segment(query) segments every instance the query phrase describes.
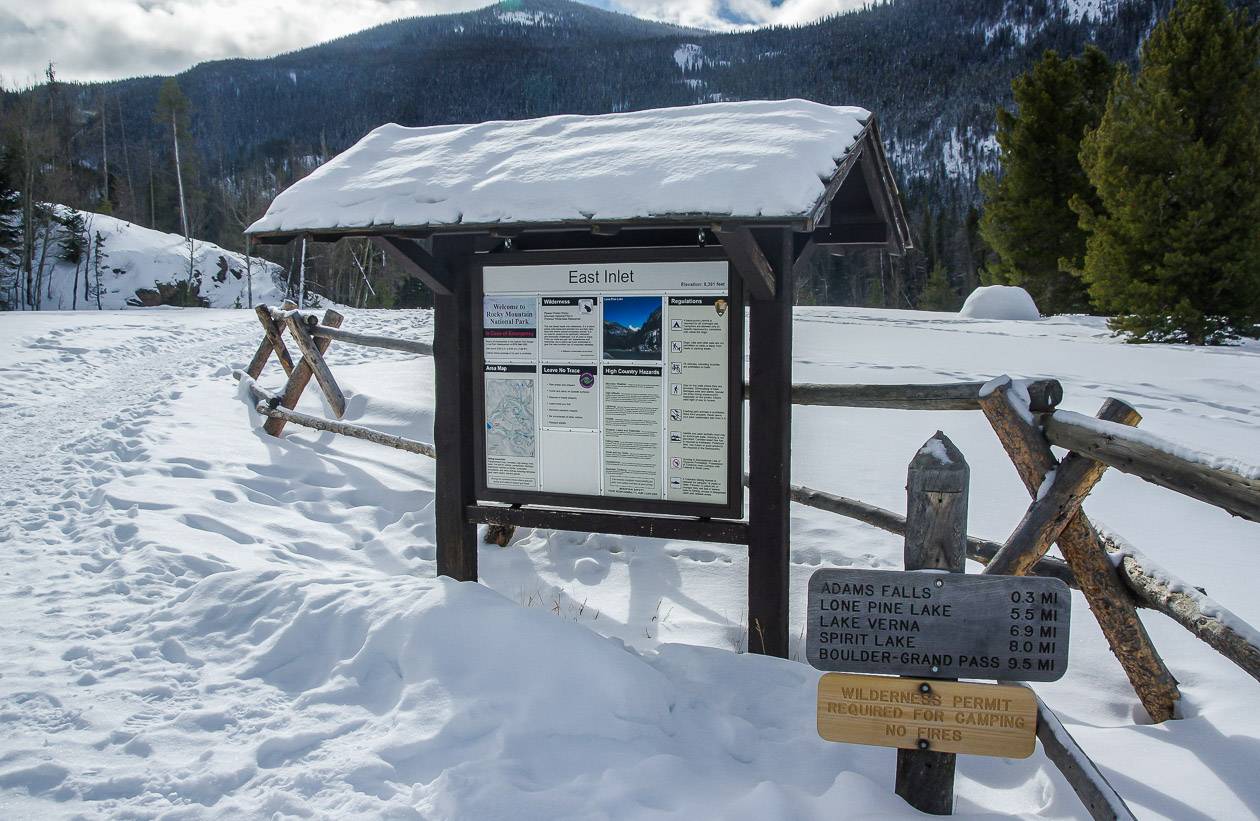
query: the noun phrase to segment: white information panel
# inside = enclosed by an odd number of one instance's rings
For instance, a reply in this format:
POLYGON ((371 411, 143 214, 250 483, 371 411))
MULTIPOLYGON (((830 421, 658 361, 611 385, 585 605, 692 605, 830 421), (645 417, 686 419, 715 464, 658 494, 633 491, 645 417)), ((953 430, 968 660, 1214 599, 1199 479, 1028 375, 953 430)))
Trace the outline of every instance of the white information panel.
POLYGON ((486 487, 491 488, 724 505, 728 497, 729 337, 729 271, 725 261, 489 266, 484 269, 483 329, 486 487))

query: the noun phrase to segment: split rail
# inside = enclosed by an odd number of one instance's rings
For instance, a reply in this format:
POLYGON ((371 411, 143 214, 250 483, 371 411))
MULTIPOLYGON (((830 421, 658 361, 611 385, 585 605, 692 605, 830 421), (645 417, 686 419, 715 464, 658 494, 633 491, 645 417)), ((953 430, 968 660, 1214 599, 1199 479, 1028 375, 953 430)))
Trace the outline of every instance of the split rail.
MULTIPOLYGON (((1260 523, 1260 472, 1194 453, 1134 428, 1142 421, 1138 410, 1117 399, 1107 399, 1094 418, 1056 409, 1064 395, 1057 379, 1017 380, 1001 377, 990 381, 927 385, 857 385, 795 384, 792 389, 793 405, 914 410, 980 411, 985 415, 1032 500, 1010 536, 1000 543, 967 535, 967 555, 992 575, 1051 575, 1080 590, 1144 708, 1156 723, 1176 717, 1179 688, 1137 614, 1139 607, 1165 614, 1260 682, 1260 635, 1197 588, 1170 575, 1116 535, 1099 531, 1082 508, 1084 500, 1109 467, 1260 523), (1063 559, 1045 555, 1057 542, 1063 559), (1061 460, 1053 454, 1052 445, 1069 451, 1061 460)), ((289 423, 345 435, 436 458, 432 445, 293 410, 313 377, 338 421, 345 413, 345 398, 323 357, 333 341, 432 356, 428 343, 351 332, 342 328, 343 315, 328 309, 321 318, 299 312, 291 301, 278 309, 260 305, 255 309, 265 334, 249 367, 236 375, 246 382, 259 412, 267 416, 265 432, 277 437, 289 423), (254 383, 273 354, 289 378, 280 394, 269 392, 254 383), (285 345, 285 332, 298 350, 296 358, 285 345)), ((1127 808, 1046 707, 1040 705, 1038 734, 1051 760, 1057 764, 1095 818, 1126 818, 1127 808)), ((793 485, 789 494, 794 502, 850 518, 905 537, 907 518, 895 512, 805 486, 793 485)), ((514 531, 513 508, 504 507, 501 519, 491 518, 485 541, 506 545, 514 531)))

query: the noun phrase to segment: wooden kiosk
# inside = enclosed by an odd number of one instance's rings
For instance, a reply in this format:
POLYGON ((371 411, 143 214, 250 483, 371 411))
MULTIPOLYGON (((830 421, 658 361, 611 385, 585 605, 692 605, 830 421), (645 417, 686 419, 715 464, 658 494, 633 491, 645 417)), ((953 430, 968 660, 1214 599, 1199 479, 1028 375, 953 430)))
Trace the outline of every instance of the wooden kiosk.
POLYGON ((789 512, 793 273, 811 251, 866 247, 901 253, 912 241, 873 115, 863 110, 791 100, 717 104, 631 113, 419 128, 384 126, 279 195, 248 235, 260 243, 369 237, 435 293, 434 330, 437 566, 440 575, 477 581, 477 525, 482 523, 743 544, 749 549, 748 649, 785 658, 788 652, 789 512))

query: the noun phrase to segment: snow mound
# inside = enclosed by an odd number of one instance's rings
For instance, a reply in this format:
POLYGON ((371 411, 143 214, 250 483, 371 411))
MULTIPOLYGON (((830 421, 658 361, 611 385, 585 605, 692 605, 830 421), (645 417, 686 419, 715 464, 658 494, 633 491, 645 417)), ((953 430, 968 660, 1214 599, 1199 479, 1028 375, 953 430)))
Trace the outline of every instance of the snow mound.
MULTIPOLYGON (((334 804, 342 817, 519 818, 664 817, 793 817, 821 815, 843 795, 875 813, 905 814, 886 787, 886 756, 873 749, 843 751, 818 739, 812 724, 816 672, 803 665, 676 644, 645 655, 541 609, 525 608, 478 584, 409 576, 386 578, 313 577, 307 572, 243 571, 213 573, 152 614, 149 627, 136 630, 139 652, 191 670, 216 669, 215 696, 176 720, 217 746, 218 753, 183 797, 230 814, 259 815, 280 784, 319 784, 318 797, 302 789, 283 789, 288 812, 305 817, 334 804), (711 681, 740 681, 741 687, 714 689, 711 681)), ((88 794, 105 778, 128 781, 136 804, 165 808, 173 777, 148 761, 96 776, 59 772, 50 777, 67 797, 88 794)), ((163 743, 155 732, 140 739, 145 744, 163 743)))
POLYGON ((259 233, 380 226, 485 225, 509 222, 545 223, 701 215, 753 218, 797 218, 809 213, 824 196, 826 182, 836 174, 837 165, 863 133, 871 113, 862 108, 829 106, 804 100, 722 103, 593 116, 565 115, 529 120, 409 128, 390 123, 375 129, 353 146, 280 194, 248 232, 259 233))
POLYGON ((977 319, 1006 320, 1039 320, 1041 315, 1031 295, 1021 287, 1013 286, 994 285, 976 288, 968 297, 959 312, 960 316, 977 319))
MULTIPOLYGON (((99 265, 102 289, 98 308, 109 310, 158 304, 164 301, 161 294, 189 278, 189 245, 183 236, 154 230, 107 215, 80 211, 90 237, 100 234, 103 240, 99 265)), ((212 308, 248 307, 250 303, 251 277, 253 304, 281 301, 282 294, 275 281, 284 274, 279 265, 254 257, 248 266, 243 254, 227 250, 215 244, 193 239, 193 271, 199 294, 212 308)), ((87 278, 95 281, 96 253, 94 249, 86 262, 77 265, 59 258, 60 240, 58 236, 49 247, 46 258, 50 273, 41 306, 44 310, 98 309, 96 293, 83 294, 87 278)), ((57 205, 57 212, 64 217, 74 210, 57 205)))

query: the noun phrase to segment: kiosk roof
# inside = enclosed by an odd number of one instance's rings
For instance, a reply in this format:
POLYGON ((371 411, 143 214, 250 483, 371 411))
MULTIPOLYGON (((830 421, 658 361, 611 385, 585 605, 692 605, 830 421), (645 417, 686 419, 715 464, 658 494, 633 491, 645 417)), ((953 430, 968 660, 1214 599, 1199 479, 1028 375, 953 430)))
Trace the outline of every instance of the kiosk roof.
POLYGON ((721 103, 592 116, 566 115, 528 120, 411 128, 390 124, 377 128, 347 150, 280 194, 247 233, 261 235, 487 226, 690 220, 790 221, 813 217, 826 202, 829 182, 837 175, 840 161, 867 135, 870 112, 858 107, 838 107, 797 100, 721 103))

